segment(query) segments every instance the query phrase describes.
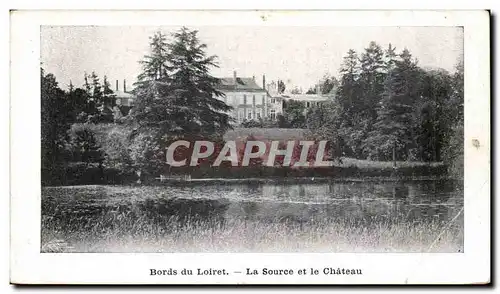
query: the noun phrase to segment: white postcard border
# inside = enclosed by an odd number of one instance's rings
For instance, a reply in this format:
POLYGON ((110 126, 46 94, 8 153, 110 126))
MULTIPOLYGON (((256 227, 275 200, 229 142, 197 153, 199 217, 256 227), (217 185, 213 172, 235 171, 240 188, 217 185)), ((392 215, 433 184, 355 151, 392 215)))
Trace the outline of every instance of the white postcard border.
POLYGON ((187 12, 147 11, 82 11, 60 12, 48 11, 28 12, 18 11, 11 14, 11 229, 11 282, 44 284, 53 283, 195 284, 229 283, 262 284, 355 284, 486 283, 490 278, 490 76, 489 20, 487 11, 322 11, 295 12, 245 11, 208 12, 196 11, 187 12), (179 254, 40 254, 40 73, 39 69, 40 25, 180 25, 351 26, 464 26, 465 108, 465 200, 465 253, 449 254, 388 254, 384 253, 328 254, 255 254, 215 254, 209 253, 179 254), (227 276, 149 276, 149 268, 211 268, 226 268, 229 272, 242 271, 246 268, 318 268, 331 267, 362 268, 363 276, 306 275, 302 276, 249 276, 234 274, 227 276), (480 148, 472 146, 472 139, 480 142, 480 148))

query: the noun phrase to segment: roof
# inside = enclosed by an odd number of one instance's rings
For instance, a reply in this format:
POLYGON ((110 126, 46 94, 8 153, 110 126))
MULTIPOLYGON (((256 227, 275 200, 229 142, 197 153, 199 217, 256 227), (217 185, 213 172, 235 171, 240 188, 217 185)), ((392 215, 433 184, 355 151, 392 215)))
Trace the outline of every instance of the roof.
POLYGON ((326 95, 308 94, 288 94, 279 96, 285 100, 305 101, 314 101, 312 102, 319 101, 326 101, 332 99, 333 95, 326 95))
POLYGON ((221 83, 218 88, 221 90, 236 91, 262 92, 266 92, 263 88, 258 85, 253 78, 236 77, 236 84, 234 78, 222 78, 220 79, 221 83))
POLYGON ((116 91, 113 92, 113 93, 116 97, 117 98, 132 98, 132 99, 136 97, 131 93, 127 92, 120 91, 118 90, 116 91))

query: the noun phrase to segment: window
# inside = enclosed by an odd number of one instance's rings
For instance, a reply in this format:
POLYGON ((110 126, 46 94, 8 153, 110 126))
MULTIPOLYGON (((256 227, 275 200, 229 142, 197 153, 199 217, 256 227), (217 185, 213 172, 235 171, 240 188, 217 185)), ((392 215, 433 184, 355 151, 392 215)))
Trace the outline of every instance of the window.
POLYGON ((257 115, 257 119, 261 119, 262 115, 261 114, 261 110, 260 109, 256 111, 258 112, 256 113, 257 115))
POLYGON ((271 120, 275 120, 276 118, 276 112, 273 108, 271 111, 270 109, 270 114, 271 120))
POLYGON ((306 107, 309 108, 310 106, 310 102, 306 102, 306 107))
POLYGON ((244 114, 244 110, 242 109, 239 110, 238 120, 239 122, 243 121, 245 117, 244 114))
POLYGON ((274 104, 275 102, 275 98, 271 98, 271 102, 269 103, 274 104))
POLYGON ((253 102, 252 100, 252 105, 255 105, 256 101, 256 98, 254 94, 253 96, 253 100, 252 98, 253 102))
POLYGON ((249 111, 247 115, 248 115, 248 119, 252 119, 252 113, 249 111))
POLYGON ((247 102, 247 97, 245 93, 243 96, 243 104, 245 104, 246 106, 247 102))

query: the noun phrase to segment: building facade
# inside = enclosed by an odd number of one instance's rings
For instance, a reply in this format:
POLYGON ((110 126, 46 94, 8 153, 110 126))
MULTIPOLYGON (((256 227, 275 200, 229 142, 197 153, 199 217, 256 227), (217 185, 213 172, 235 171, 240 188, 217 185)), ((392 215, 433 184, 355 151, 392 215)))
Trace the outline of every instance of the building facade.
POLYGON ((123 81, 123 91, 120 91, 119 88, 118 80, 116 80, 116 88, 113 94, 116 96, 116 104, 119 106, 133 107, 135 100, 135 95, 127 91, 127 89, 126 80, 123 81))
POLYGON ((224 93, 224 97, 216 97, 234 108, 229 114, 234 120, 238 124, 248 120, 257 120, 266 118, 269 114, 269 96, 264 86, 265 84, 265 75, 263 78, 262 87, 257 84, 254 77, 250 78, 244 77, 238 77, 235 71, 232 78, 221 78, 221 83, 218 88, 220 92, 224 93))
POLYGON ((278 115, 279 115, 283 113, 283 108, 284 100, 281 94, 279 94, 277 82, 273 81, 272 82, 266 85, 269 98, 269 111, 268 115, 269 119, 274 120, 276 120, 278 115))
POLYGON ((292 101, 296 101, 301 102, 304 106, 304 115, 307 113, 310 108, 319 107, 324 103, 328 101, 332 101, 334 99, 334 95, 329 95, 331 94, 326 95, 310 94, 287 94, 289 95, 284 95, 282 96, 283 102, 283 107, 287 108, 286 107, 287 102, 292 101))
MULTIPOLYGON (((216 97, 234 108, 229 114, 233 118, 235 123, 240 124, 245 121, 254 120, 267 119, 276 120, 278 115, 283 114, 283 107, 286 97, 282 95, 278 95, 277 86, 277 82, 272 82, 266 85, 266 80, 264 75, 262 78, 262 86, 259 86, 254 77, 238 77, 236 70, 231 78, 220 78, 221 82, 217 89, 225 95, 216 97)), ((116 104, 120 109, 125 108, 128 110, 134 106, 136 97, 132 92, 127 91, 126 79, 123 82, 123 90, 119 89, 118 79, 114 93, 116 97, 116 104)), ((127 110, 124 115, 128 114, 127 110)))

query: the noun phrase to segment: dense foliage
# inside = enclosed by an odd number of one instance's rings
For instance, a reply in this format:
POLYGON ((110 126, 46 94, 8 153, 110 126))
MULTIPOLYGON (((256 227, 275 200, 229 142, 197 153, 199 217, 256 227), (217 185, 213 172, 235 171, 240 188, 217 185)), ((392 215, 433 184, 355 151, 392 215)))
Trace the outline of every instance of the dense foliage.
MULTIPOLYGON (((159 31, 151 38, 150 52, 141 62, 143 69, 133 91, 138 100, 130 112, 117 104, 106 76, 101 81, 96 73, 84 74, 84 84, 76 88, 71 82, 66 91, 61 89, 53 75, 41 71, 41 151, 43 184, 71 183, 85 177, 84 183, 117 182, 132 178, 155 177, 171 170, 165 163, 165 147, 173 141, 181 138, 193 141, 200 138, 217 142, 216 149, 223 145, 223 136, 230 128, 231 118, 226 114, 231 108, 218 98, 224 94, 216 90, 219 80, 209 74, 211 67, 217 67, 216 56, 205 56, 206 45, 200 42, 195 31, 182 28, 169 38, 159 31)), ((397 51, 391 44, 385 49, 372 41, 363 52, 349 50, 343 60, 339 77, 325 75, 322 81, 309 89, 308 93, 327 95, 330 100, 308 108, 303 102, 287 100, 282 114, 277 115, 276 120, 266 118, 242 122, 241 128, 284 128, 307 129, 308 139, 329 141, 329 157, 337 159, 349 157, 364 160, 399 162, 405 161, 422 162, 444 162, 453 177, 463 177, 463 86, 463 62, 459 61, 452 75, 443 69, 422 69, 408 50, 397 51)), ((226 170, 203 169, 203 165, 213 159, 209 158, 200 164, 198 173, 209 173, 213 176, 220 176, 225 172, 231 176, 248 174, 244 169, 226 170)), ((276 171, 268 168, 256 171, 255 175, 276 175, 276 171)), ((279 92, 285 91, 286 85, 280 80, 279 92)), ((292 174, 284 169, 282 174, 292 174)), ((257 166, 255 159, 250 166, 257 166)), ((252 140, 250 136, 242 141, 252 140)))
POLYGON ((194 136, 210 136, 215 133, 223 133, 230 128, 230 117, 225 113, 232 108, 218 98, 225 95, 216 89, 220 81, 209 74, 210 67, 218 67, 215 61, 216 56, 207 57, 205 52, 206 44, 201 44, 197 36, 197 31, 191 31, 186 28, 182 28, 172 36, 174 41, 167 43, 166 36, 160 32, 156 33, 150 42, 151 54, 145 56, 142 62, 143 72, 139 75, 135 91, 137 98, 137 105, 133 112, 133 117, 141 128, 156 129, 160 138, 167 135, 176 136, 183 136, 187 134, 194 136))
POLYGON ((455 73, 451 74, 441 69, 425 69, 418 66, 417 60, 413 58, 409 50, 405 49, 398 53, 391 43, 384 51, 376 42, 371 42, 367 48, 360 54, 351 49, 347 52, 340 70, 339 84, 334 97, 320 106, 309 109, 306 116, 307 127, 319 137, 331 140, 340 149, 343 156, 364 159, 387 161, 423 161, 434 162, 445 161, 453 175, 459 177, 463 176, 463 63, 459 61, 455 73))
POLYGON ((106 180, 106 170, 111 169, 123 174, 135 174, 140 177, 144 174, 156 175, 165 169, 164 148, 171 141, 183 137, 219 140, 230 127, 230 117, 225 113, 232 109, 218 98, 224 94, 216 89, 220 81, 209 74, 211 67, 216 67, 216 56, 205 56, 206 45, 201 43, 197 36, 197 32, 184 28, 172 34, 170 42, 163 33, 158 32, 151 38, 150 51, 141 62, 143 69, 133 90, 137 101, 127 117, 123 108, 116 105, 115 96, 105 75, 102 83, 95 72, 84 75, 84 83, 81 88, 76 88, 71 83, 67 92, 60 89, 53 75, 42 72, 42 168, 46 183, 59 183, 66 173, 73 173, 72 166, 91 168, 95 167, 99 174, 91 180, 106 180))

